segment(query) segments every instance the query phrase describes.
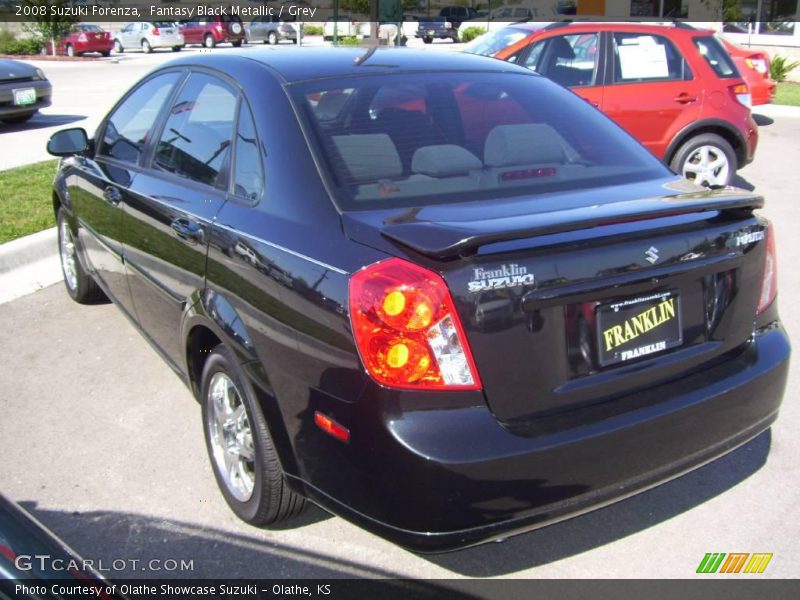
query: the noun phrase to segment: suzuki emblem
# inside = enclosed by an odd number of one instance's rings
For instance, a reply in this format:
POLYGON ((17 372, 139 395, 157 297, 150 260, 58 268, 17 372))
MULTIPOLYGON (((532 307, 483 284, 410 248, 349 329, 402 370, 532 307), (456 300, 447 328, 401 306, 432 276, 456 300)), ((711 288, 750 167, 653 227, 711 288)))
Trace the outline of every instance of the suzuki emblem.
POLYGON ((654 264, 658 261, 659 257, 659 251, 655 246, 651 246, 645 253, 646 260, 652 264, 654 264))

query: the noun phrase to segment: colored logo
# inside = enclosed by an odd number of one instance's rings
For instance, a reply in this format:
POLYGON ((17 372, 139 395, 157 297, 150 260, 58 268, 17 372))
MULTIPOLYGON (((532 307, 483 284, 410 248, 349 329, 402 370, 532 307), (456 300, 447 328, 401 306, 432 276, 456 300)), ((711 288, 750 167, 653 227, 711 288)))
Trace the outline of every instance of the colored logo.
POLYGON ((740 573, 757 574, 764 573, 773 556, 773 553, 706 553, 695 572, 705 574, 719 573, 736 574, 740 573))

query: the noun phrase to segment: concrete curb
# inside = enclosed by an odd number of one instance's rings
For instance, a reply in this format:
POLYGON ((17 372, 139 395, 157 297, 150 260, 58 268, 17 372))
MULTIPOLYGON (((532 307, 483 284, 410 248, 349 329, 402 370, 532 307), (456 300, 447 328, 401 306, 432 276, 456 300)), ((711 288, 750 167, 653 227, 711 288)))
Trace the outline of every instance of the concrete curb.
POLYGON ((0 274, 7 273, 13 270, 58 254, 57 229, 54 227, 49 229, 14 240, 0 245, 0 274))
POLYGON ((767 104, 753 107, 750 111, 754 114, 762 114, 768 116, 791 117, 796 118, 800 118, 800 107, 784 105, 767 104))

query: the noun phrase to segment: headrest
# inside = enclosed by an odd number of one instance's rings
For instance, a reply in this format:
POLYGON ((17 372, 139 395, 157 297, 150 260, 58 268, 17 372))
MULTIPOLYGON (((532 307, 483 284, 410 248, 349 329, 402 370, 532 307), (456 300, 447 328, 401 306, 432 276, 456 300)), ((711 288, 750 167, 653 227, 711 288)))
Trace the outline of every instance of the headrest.
POLYGON ((501 125, 493 128, 486 139, 484 150, 484 162, 487 167, 497 167, 519 165, 549 163, 560 163, 564 161, 565 153, 561 138, 551 126, 544 124, 522 124, 518 125, 501 125))
POLYGON ((353 179, 357 181, 373 180, 399 177, 402 173, 402 165, 397 149, 388 134, 380 133, 378 134, 363 134, 335 136, 332 139, 337 149, 353 179))
POLYGON ((476 156, 461 146, 451 144, 431 145, 422 147, 415 151, 412 159, 411 172, 436 177, 444 177, 464 174, 470 171, 482 168, 482 163, 476 156))
POLYGON ((576 58, 576 56, 573 48, 564 37, 557 37, 552 39, 551 44, 553 44, 550 50, 551 57, 572 60, 576 58))

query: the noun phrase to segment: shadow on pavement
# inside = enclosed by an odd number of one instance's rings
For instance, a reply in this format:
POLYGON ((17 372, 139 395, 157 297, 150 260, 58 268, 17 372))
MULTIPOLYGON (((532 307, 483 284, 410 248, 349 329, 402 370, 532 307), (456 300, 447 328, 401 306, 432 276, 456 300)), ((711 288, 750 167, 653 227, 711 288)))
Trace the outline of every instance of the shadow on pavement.
POLYGON ((24 123, 9 125, 0 122, 0 133, 26 131, 66 125, 75 122, 87 119, 86 115, 53 115, 38 113, 28 121, 24 123))
POLYGON ((756 472, 765 464, 771 444, 771 430, 767 430, 750 442, 725 456, 703 467, 651 490, 599 510, 525 534, 511 538, 502 544, 491 543, 454 553, 422 556, 433 563, 454 572, 473 577, 483 577, 501 575, 546 564, 600 547, 663 522, 704 503, 730 489, 756 472))
POLYGON ((753 113, 753 118, 758 126, 768 126, 774 124, 774 119, 762 114, 753 113))
POLYGON ((755 186, 739 174, 736 174, 731 181, 731 185, 749 191, 755 191, 755 186))

